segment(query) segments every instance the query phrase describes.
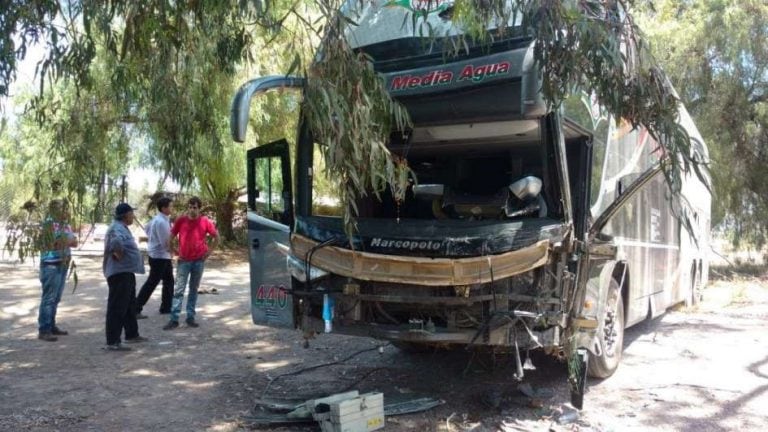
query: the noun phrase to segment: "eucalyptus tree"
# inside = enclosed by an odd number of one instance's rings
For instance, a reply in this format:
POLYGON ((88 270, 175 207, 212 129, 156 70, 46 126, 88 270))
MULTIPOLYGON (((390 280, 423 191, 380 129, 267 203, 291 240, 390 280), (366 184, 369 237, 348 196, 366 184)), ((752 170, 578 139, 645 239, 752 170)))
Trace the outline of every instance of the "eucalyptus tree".
MULTIPOLYGON (((0 70, 0 93, 7 92, 7 81, 13 76, 16 58, 22 56, 29 42, 43 37, 50 49, 40 71, 41 88, 52 79, 68 78, 79 88, 87 89, 93 84, 88 66, 103 46, 105 62, 110 66, 111 100, 125 112, 146 123, 155 140, 154 147, 160 166, 182 184, 192 184, 201 154, 220 154, 225 141, 218 134, 216 108, 227 88, 221 79, 233 76, 238 64, 249 61, 250 47, 258 40, 276 41, 295 56, 291 66, 284 69, 308 77, 307 97, 303 102, 315 135, 329 144, 325 161, 350 210, 354 197, 391 186, 396 195, 403 195, 409 173, 405 163, 392 157, 384 145, 392 126, 407 127, 408 114, 390 98, 364 54, 352 51, 343 39, 344 28, 355 25, 354 20, 339 14, 342 0, 267 0, 207 2, 176 2, 169 0, 135 2, 116 0, 97 2, 38 0, 29 2, 11 1, 0 13, 0 57, 8 60, 0 70), (212 81, 223 84, 212 88, 212 81)), ((664 161, 664 172, 673 191, 680 191, 680 168, 701 173, 701 167, 691 157, 689 138, 676 122, 677 100, 660 69, 654 64, 630 11, 635 4, 634 0, 483 0, 439 0, 405 1, 412 10, 412 21, 402 23, 425 36, 436 36, 419 21, 432 9, 440 8, 441 14, 466 31, 446 56, 459 53, 470 41, 491 41, 495 34, 486 30, 491 23, 519 18, 528 34, 535 39, 535 56, 542 69, 544 96, 555 107, 576 87, 594 94, 613 114, 636 125, 643 123, 671 156, 664 161)), ((362 6, 370 0, 351 0, 347 6, 362 6)), ((348 209, 347 220, 351 225, 355 214, 348 209)))
MULTIPOLYGON (((4 30, 0 52, 6 58, 23 57, 28 43, 45 38, 48 49, 45 59, 39 66, 40 92, 29 105, 42 128, 50 125, 53 115, 49 101, 50 83, 62 79, 73 85, 82 106, 73 117, 71 127, 64 125, 51 138, 51 147, 67 152, 73 169, 88 169, 104 174, 104 161, 84 164, 79 159, 104 154, 92 147, 111 135, 124 136, 127 130, 137 131, 148 137, 150 158, 146 162, 183 186, 200 188, 215 206, 226 237, 231 238, 232 210, 244 177, 243 165, 229 150, 226 123, 236 65, 252 54, 254 32, 261 28, 248 25, 248 7, 241 9, 236 2, 205 2, 192 4, 158 0, 150 2, 13 2, 0 13, 0 22, 4 30), (71 134, 90 133, 89 145, 72 145, 71 134), (90 113, 108 110, 112 113, 96 122, 88 120, 90 113), (102 75, 94 68, 101 65, 102 75)), ((79 191, 102 184, 102 175, 95 175, 74 186, 79 191)), ((7 83, 13 72, 13 62, 8 62, 9 72, 0 75, 4 82, 0 92, 7 91, 7 83)), ((117 160, 128 161, 125 152, 111 153, 117 160)), ((282 63, 270 58, 270 66, 277 69, 282 63)))
POLYGON ((46 122, 40 125, 31 115, 20 115, 0 137, 0 159, 3 165, 3 175, 0 181, 0 193, 6 201, 9 221, 6 249, 16 249, 22 259, 33 252, 35 232, 34 227, 41 217, 47 201, 54 198, 63 198, 69 201, 75 222, 95 219, 92 210, 103 208, 115 192, 114 181, 126 169, 121 161, 127 157, 128 137, 124 129, 107 127, 113 120, 114 113, 98 92, 82 91, 78 96, 73 86, 57 82, 42 98, 37 99, 38 107, 45 112, 46 122))
POLYGON ((640 23, 656 47, 655 55, 664 66, 667 73, 678 85, 679 94, 697 121, 710 149, 714 188, 718 199, 714 200, 713 223, 718 224, 727 230, 736 244, 743 241, 759 247, 765 244, 768 234, 768 176, 764 173, 768 162, 768 24, 768 3, 761 0, 663 0, 654 2, 654 7, 644 7, 639 15, 640 23))

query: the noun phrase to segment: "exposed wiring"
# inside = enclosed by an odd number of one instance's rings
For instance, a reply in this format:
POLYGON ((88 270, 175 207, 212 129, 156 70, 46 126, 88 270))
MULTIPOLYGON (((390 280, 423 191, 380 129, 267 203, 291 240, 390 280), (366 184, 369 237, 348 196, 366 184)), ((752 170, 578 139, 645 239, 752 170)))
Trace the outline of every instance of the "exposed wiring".
POLYGON ((360 303, 360 299, 356 299, 353 305, 350 307, 339 312, 339 316, 344 316, 355 309, 360 303))
POLYGON ((359 378, 349 385, 340 391, 343 393, 352 390, 352 388, 358 385, 358 384, 364 380, 369 376, 378 371, 386 369, 385 367, 379 367, 371 370, 364 374, 359 378))
POLYGON ((372 351, 377 351, 390 344, 389 342, 385 344, 376 346, 376 347, 364 349, 356 352, 340 360, 311 366, 294 371, 281 374, 271 378, 265 387, 260 397, 264 398, 272 384, 279 379, 289 376, 298 375, 313 370, 329 366, 343 363, 361 354, 372 351))
POLYGON ((468 327, 481 325, 481 322, 473 317, 466 311, 461 311, 463 317, 457 317, 457 324, 462 327, 468 327))
POLYGON ((383 308, 379 302, 374 302, 377 311, 380 313, 387 319, 396 325, 400 325, 400 322, 387 313, 383 308))
POLYGON ((311 273, 311 263, 312 257, 315 252, 321 248, 337 243, 337 238, 331 238, 313 246, 307 253, 305 258, 305 279, 308 291, 311 291, 312 285, 310 277, 311 273))
POLYGON ((542 314, 524 311, 513 310, 511 311, 497 311, 489 315, 489 317, 484 321, 482 326, 478 328, 473 337, 467 345, 467 349, 474 345, 476 340, 480 335, 488 330, 494 317, 500 316, 509 320, 514 320, 512 324, 513 328, 516 324, 516 321, 522 321, 523 318, 533 319, 535 320, 540 318, 542 314))
MULTIPOLYGON (((319 249, 326 246, 336 243, 338 241, 334 238, 331 238, 313 246, 306 254, 304 263, 305 279, 306 291, 312 291, 311 268, 311 260, 314 253, 319 249)), ((307 318, 310 314, 311 303, 307 301, 304 305, 303 311, 303 315, 307 318)), ((305 348, 308 347, 308 340, 305 340, 305 348)))
POLYGON ((491 314, 490 314, 479 328, 478 328, 473 337, 467 345, 466 349, 468 349, 475 344, 475 342, 479 336, 487 330, 490 325, 490 323, 493 318, 496 314, 495 312, 491 314))

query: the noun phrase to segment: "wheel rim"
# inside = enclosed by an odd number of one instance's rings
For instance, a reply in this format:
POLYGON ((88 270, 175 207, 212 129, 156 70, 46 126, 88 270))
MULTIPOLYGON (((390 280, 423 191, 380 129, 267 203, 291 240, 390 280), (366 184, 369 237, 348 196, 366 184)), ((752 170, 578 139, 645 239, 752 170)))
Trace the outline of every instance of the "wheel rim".
POLYGON ((617 316, 618 304, 618 295, 616 291, 612 289, 611 301, 608 302, 603 329, 604 349, 606 357, 612 357, 615 355, 620 336, 618 327, 620 324, 617 316))

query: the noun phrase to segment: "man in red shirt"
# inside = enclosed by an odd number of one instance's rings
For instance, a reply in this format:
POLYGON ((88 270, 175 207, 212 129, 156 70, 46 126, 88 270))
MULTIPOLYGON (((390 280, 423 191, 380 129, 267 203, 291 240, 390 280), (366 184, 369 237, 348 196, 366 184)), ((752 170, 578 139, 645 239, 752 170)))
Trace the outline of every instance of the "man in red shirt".
POLYGON ((203 273, 205 260, 209 257, 211 251, 208 246, 214 247, 218 240, 218 233, 213 223, 206 217, 201 214, 202 201, 197 197, 193 197, 188 200, 187 214, 176 219, 171 229, 171 240, 177 236, 179 244, 177 270, 175 289, 172 304, 170 321, 162 328, 167 331, 179 327, 179 318, 184 297, 184 293, 189 280, 189 292, 186 309, 186 324, 190 327, 198 327, 199 325, 195 320, 195 310, 199 285, 203 273))

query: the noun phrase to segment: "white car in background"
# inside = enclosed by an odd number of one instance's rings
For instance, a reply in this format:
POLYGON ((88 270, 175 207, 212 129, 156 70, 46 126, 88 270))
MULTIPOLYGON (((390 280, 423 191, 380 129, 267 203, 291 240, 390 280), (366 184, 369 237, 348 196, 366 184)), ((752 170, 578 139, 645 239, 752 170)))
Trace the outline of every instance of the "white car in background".
POLYGON ((93 231, 92 236, 93 241, 97 241, 100 242, 104 241, 109 225, 107 224, 95 224, 93 231))
MULTIPOLYGON (((99 223, 94 225, 93 231, 90 235, 89 238, 92 242, 99 243, 104 241, 110 224, 99 223)), ((134 224, 129 228, 137 242, 139 249, 143 251, 146 250, 147 237, 144 229, 136 224, 134 224)))

